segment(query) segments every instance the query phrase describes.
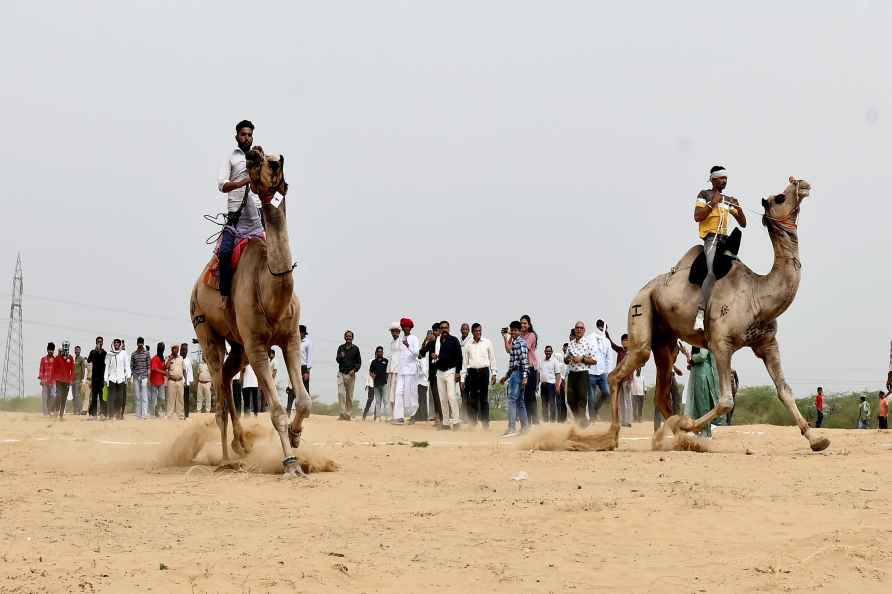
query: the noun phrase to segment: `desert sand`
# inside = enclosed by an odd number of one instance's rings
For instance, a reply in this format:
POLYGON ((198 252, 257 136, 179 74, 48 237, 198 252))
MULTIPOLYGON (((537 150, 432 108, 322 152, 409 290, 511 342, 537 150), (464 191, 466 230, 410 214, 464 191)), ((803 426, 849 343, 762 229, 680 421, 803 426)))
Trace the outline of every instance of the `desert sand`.
POLYGON ((745 426, 719 429, 707 453, 650 451, 650 423, 623 430, 620 451, 599 453, 529 451, 498 437, 505 424, 495 424, 490 431, 437 432, 428 426, 399 427, 314 416, 308 420, 301 452, 319 468, 334 460, 338 471, 313 473, 307 480, 284 480, 278 476, 280 451, 265 416, 248 422, 258 437, 244 471, 212 472, 221 450, 209 414, 182 421, 96 422, 73 416, 60 423, 35 414, 0 414, 0 592, 226 593, 333 592, 890 592, 892 541, 889 458, 892 434, 873 431, 825 431, 834 442, 825 453, 813 454, 793 427, 745 426), (193 462, 176 459, 182 443, 212 437, 193 462))

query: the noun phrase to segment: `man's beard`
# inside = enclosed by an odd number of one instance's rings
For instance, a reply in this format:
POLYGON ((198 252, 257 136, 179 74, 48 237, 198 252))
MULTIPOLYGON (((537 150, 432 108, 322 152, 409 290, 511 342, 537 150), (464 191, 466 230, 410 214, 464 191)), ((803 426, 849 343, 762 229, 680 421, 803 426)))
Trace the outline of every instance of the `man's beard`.
POLYGON ((246 153, 251 149, 252 145, 253 144, 245 144, 238 142, 238 147, 245 153, 246 153))

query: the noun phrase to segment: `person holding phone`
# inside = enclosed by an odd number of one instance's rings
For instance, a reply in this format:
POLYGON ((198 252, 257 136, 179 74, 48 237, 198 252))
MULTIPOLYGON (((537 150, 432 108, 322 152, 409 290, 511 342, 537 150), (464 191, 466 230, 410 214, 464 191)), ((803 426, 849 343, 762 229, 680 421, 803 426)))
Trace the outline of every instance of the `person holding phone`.
POLYGON ((713 271, 713 264, 715 256, 727 240, 729 232, 729 220, 732 216, 743 229, 747 226, 746 217, 737 199, 723 194, 728 181, 728 173, 725 167, 717 165, 710 169, 709 178, 712 189, 700 191, 697 197, 694 210, 694 220, 699 226, 699 235, 704 244, 708 273, 701 286, 701 298, 694 326, 694 330, 703 330, 705 311, 713 286, 716 280, 713 271))

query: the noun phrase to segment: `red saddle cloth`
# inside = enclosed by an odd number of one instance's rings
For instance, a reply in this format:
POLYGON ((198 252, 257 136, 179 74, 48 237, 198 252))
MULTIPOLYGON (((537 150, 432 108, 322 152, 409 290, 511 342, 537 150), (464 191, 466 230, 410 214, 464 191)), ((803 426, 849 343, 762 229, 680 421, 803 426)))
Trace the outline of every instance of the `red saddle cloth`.
MULTIPOLYGON (((212 257, 206 269, 203 279, 204 284, 214 289, 219 290, 219 259, 216 252, 212 257)), ((242 254, 251 241, 265 241, 265 238, 252 237, 243 239, 235 245, 232 255, 232 264, 233 274, 235 273, 242 254)))

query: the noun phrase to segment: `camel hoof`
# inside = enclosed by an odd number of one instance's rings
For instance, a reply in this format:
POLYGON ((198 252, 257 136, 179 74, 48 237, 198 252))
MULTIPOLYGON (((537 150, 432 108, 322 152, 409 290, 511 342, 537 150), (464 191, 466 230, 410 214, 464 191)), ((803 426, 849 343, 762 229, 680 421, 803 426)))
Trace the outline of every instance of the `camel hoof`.
POLYGON ((244 437, 244 435, 234 435, 231 444, 232 449, 237 456, 243 457, 250 453, 252 448, 248 441, 244 437))
POLYGON ((307 479, 307 476, 296 457, 290 457, 283 460, 283 466, 284 470, 283 475, 283 479, 300 478, 307 479))
POLYGON ((245 468, 244 463, 236 461, 222 464, 216 468, 214 472, 236 471, 237 472, 243 471, 245 468))
POLYGON ((301 431, 294 431, 292 427, 289 425, 288 430, 289 439, 291 447, 296 449, 300 446, 301 431))
POLYGON ((830 443, 829 439, 825 437, 820 437, 810 441, 810 446, 812 451, 817 452, 822 451, 829 447, 830 443))

